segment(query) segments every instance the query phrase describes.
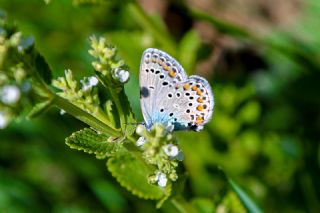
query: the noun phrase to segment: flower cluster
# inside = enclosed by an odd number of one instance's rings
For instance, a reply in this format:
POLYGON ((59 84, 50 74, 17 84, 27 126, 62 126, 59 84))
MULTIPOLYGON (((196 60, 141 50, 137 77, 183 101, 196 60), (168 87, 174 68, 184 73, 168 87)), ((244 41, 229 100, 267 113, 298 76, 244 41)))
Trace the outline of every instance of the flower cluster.
MULTIPOLYGON (((125 94, 122 86, 129 80, 129 72, 125 70, 126 66, 123 60, 120 59, 117 54, 117 49, 108 45, 106 39, 102 37, 98 39, 94 36, 90 38, 91 46, 89 53, 96 59, 92 63, 95 72, 95 76, 85 77, 79 81, 75 80, 71 70, 65 70, 65 77, 60 77, 52 81, 52 85, 61 90, 57 94, 82 110, 88 113, 92 116, 106 125, 103 128, 100 124, 94 127, 96 130, 101 129, 107 131, 110 135, 115 134, 108 131, 125 131, 127 122, 133 117, 129 104, 125 101, 125 94)), ((64 107, 63 109, 68 113, 71 111, 64 107)), ((64 110, 60 113, 63 114, 64 110)))
POLYGON ((11 120, 19 115, 23 111, 25 107, 22 106, 22 103, 27 106, 28 102, 27 96, 31 88, 31 84, 28 77, 24 62, 19 60, 19 56, 23 55, 25 50, 29 47, 33 45, 32 39, 27 38, 23 38, 21 32, 14 32, 10 31, 3 20, 1 20, 0 27, 0 129, 4 128, 9 124, 11 120), (13 54, 16 60, 11 60, 13 54))
POLYGON ((136 144, 137 146, 141 147, 143 157, 148 164, 154 165, 158 168, 154 173, 150 175, 148 179, 150 183, 157 184, 162 187, 166 187, 168 180, 176 181, 178 177, 176 170, 179 161, 183 160, 183 154, 179 149, 177 143, 174 139, 171 133, 167 129, 164 125, 158 124, 154 124, 149 132, 143 125, 139 125, 136 130, 137 134, 141 136, 138 140, 136 144))
POLYGON ((108 84, 121 85, 129 80, 130 75, 125 64, 123 60, 118 59, 117 55, 117 51, 115 47, 109 46, 106 39, 102 37, 98 39, 93 36, 90 38, 91 44, 91 48, 89 52, 92 56, 96 58, 96 61, 93 61, 92 64, 96 72, 100 73, 102 78, 105 78, 105 83, 108 84))
POLYGON ((87 112, 93 114, 97 113, 99 110, 99 106, 100 102, 99 100, 97 86, 99 82, 97 78, 93 76, 89 77, 85 77, 79 81, 80 83, 76 80, 74 78, 71 70, 65 70, 65 77, 60 77, 52 81, 53 86, 61 90, 58 94, 62 97, 70 101, 77 106, 87 112))

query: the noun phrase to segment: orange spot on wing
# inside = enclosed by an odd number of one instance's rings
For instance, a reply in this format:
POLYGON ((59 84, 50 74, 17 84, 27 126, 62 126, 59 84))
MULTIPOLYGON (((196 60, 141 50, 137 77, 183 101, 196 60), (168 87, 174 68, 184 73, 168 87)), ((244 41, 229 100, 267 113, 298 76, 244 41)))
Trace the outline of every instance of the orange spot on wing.
POLYGON ((203 106, 204 105, 198 105, 197 108, 198 111, 202 111, 204 109, 203 106))
POLYGON ((171 77, 175 77, 176 75, 176 74, 172 69, 169 73, 170 78, 171 77))
POLYGON ((197 86, 193 86, 192 89, 194 91, 195 91, 199 88, 197 86))
POLYGON ((203 101, 203 100, 200 96, 197 100, 197 102, 202 103, 203 101))
POLYGON ((203 94, 201 93, 203 92, 199 89, 198 89, 196 94, 199 95, 203 94))
POLYGON ((204 121, 203 117, 197 117, 196 120, 196 124, 200 124, 204 122, 204 121))
POLYGON ((169 71, 169 67, 165 65, 164 67, 163 65, 163 69, 166 71, 169 71))
POLYGON ((186 84, 183 86, 184 90, 189 90, 190 88, 190 84, 186 84))

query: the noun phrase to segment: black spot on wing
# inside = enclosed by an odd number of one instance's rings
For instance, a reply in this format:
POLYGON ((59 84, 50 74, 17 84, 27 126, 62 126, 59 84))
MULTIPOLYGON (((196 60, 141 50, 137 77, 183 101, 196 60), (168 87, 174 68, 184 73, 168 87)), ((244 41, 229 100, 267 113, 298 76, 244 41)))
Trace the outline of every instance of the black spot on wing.
POLYGON ((144 87, 141 87, 140 92, 140 98, 145 98, 149 96, 150 94, 148 88, 144 87))
POLYGON ((197 125, 193 125, 189 127, 190 129, 191 130, 196 131, 198 127, 197 125))

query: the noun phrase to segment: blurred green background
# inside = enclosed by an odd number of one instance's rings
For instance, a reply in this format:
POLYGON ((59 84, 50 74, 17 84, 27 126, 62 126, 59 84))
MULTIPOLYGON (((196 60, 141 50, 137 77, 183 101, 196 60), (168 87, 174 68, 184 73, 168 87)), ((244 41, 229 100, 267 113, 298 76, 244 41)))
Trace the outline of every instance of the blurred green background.
MULTIPOLYGON (((53 0, 47 5, 42 0, 0 0, 0 8, 7 13, 10 19, 15 20, 20 30, 25 34, 34 36, 37 49, 41 52, 51 66, 55 77, 62 75, 64 69, 70 69, 79 76, 92 75, 91 58, 87 52, 89 46, 88 37, 93 34, 107 37, 111 43, 117 46, 121 55, 130 67, 131 79, 126 87, 126 91, 138 120, 142 121, 139 103, 138 78, 140 58, 144 49, 150 47, 159 48, 171 54, 180 61, 188 74, 196 74, 206 77, 211 84, 215 97, 215 111, 212 120, 202 132, 176 132, 185 155, 184 166, 189 173, 184 194, 187 200, 197 205, 220 200, 227 194, 225 181, 220 177, 218 167, 222 168, 228 176, 234 179, 267 212, 320 212, 320 137, 320 4, 319 0, 288 0, 278 1, 232 0, 228 1, 182 0, 140 0, 136 2, 107 0, 98 5, 92 5, 89 0, 53 0)), ((106 169, 104 162, 84 153, 69 149, 64 143, 64 138, 85 125, 68 115, 61 116, 58 109, 52 109, 47 115, 31 121, 19 120, 0 132, 0 212, 30 212, 34 211, 69 212, 175 212, 174 208, 167 203, 159 210, 155 210, 155 202, 138 199, 119 185, 106 169)))

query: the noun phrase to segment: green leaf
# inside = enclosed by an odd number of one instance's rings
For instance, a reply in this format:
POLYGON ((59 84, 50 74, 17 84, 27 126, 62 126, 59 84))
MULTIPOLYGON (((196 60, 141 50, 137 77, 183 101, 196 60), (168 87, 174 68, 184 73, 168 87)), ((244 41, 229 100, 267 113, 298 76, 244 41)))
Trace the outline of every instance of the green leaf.
POLYGON ((66 139, 66 143, 70 148, 84 151, 85 152, 91 154, 95 154, 97 158, 104 158, 110 156, 120 149, 121 145, 121 144, 109 136, 104 133, 103 134, 99 134, 93 130, 88 128, 85 128, 85 129, 75 132, 70 136, 66 139))
POLYGON ((36 117, 46 112, 52 105, 52 100, 46 100, 48 101, 41 102, 36 104, 29 113, 27 117, 29 119, 36 117))
POLYGON ((43 79, 45 83, 50 84, 52 79, 52 75, 51 70, 49 66, 45 60, 44 57, 39 54, 38 53, 35 59, 35 63, 36 69, 41 78, 43 79))
POLYGON ((199 49, 200 45, 200 40, 199 36, 196 31, 192 30, 188 32, 187 32, 180 42, 179 50, 179 53, 181 53, 180 57, 179 55, 179 60, 182 65, 188 74, 191 74, 194 69, 195 64, 197 55, 197 50, 199 49))
POLYGON ((95 195, 100 201, 102 205, 104 205, 108 212, 125 212, 125 208, 126 210, 128 208, 128 204, 120 192, 120 189, 114 184, 106 180, 101 178, 102 179, 97 179, 90 181, 90 186, 95 195))
POLYGON ((214 212, 215 208, 213 200, 206 198, 196 197, 198 198, 194 198, 191 203, 197 210, 197 212, 202 213, 209 213, 214 212))
POLYGON ((231 187, 237 195, 244 206, 247 210, 248 212, 257 213, 261 213, 263 212, 245 192, 232 180, 232 179, 228 178, 227 179, 231 187))
POLYGON ((128 136, 132 135, 135 131, 137 125, 137 121, 136 121, 130 105, 130 103, 127 96, 126 95, 123 88, 123 90, 120 92, 119 97, 120 101, 123 106, 123 111, 125 118, 125 123, 126 121, 125 128, 125 132, 124 134, 128 136))
MULTIPOLYGON (((148 177, 153 171, 144 161, 143 159, 133 155, 132 152, 125 151, 121 151, 116 153, 115 155, 108 160, 107 165, 108 169, 111 173, 117 180, 120 184, 133 194, 141 198, 148 199, 157 200, 166 198, 170 195, 171 191, 171 184, 168 184, 165 188, 159 187, 161 186, 152 185, 147 182, 148 177)), ((137 153, 138 156, 141 153, 137 153)))

